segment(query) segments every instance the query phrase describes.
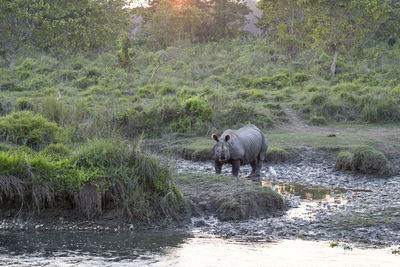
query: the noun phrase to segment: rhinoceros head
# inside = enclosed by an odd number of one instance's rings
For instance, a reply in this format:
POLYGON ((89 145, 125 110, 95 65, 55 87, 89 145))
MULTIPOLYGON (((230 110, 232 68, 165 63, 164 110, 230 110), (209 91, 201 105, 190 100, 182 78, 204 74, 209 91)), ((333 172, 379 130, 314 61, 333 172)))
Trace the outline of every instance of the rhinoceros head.
POLYGON ((227 142, 230 140, 231 136, 228 134, 223 138, 218 138, 217 135, 213 134, 212 133, 212 138, 217 142, 214 146, 213 148, 215 159, 221 162, 227 162, 230 158, 230 151, 229 146, 227 142))

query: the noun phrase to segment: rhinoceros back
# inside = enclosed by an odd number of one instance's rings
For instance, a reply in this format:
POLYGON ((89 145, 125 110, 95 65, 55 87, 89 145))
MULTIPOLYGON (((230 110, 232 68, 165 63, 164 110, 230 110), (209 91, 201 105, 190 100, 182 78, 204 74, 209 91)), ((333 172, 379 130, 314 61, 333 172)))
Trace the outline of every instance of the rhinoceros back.
POLYGON ((227 134, 231 134, 231 138, 228 142, 230 147, 231 159, 240 159, 242 163, 248 163, 257 159, 264 160, 266 151, 268 146, 267 141, 264 135, 255 125, 249 124, 237 130, 233 130, 229 129, 222 134, 221 138, 225 138, 227 134))

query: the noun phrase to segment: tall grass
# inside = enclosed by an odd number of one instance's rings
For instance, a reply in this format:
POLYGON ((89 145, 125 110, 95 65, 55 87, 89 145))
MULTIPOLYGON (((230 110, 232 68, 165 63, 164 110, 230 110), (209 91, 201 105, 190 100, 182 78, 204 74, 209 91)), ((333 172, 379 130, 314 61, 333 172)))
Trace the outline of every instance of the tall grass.
POLYGON ((130 146, 120 141, 110 141, 98 139, 81 146, 72 154, 60 146, 52 145, 44 151, 28 153, 19 151, 0 152, 0 184, 2 185, 0 193, 0 202, 14 201, 22 206, 39 211, 52 206, 67 199, 73 199, 75 207, 87 218, 92 218, 106 208, 101 206, 102 202, 109 206, 115 206, 121 210, 128 220, 139 220, 148 222, 167 217, 177 218, 182 210, 183 201, 182 196, 172 183, 170 173, 168 169, 159 165, 156 159, 142 152, 134 146, 130 146))

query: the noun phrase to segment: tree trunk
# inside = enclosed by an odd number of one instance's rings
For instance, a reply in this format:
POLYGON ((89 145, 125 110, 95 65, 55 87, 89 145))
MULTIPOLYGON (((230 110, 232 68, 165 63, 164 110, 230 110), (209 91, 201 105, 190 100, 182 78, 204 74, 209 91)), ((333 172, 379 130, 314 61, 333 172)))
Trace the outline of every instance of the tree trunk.
POLYGON ((336 70, 338 55, 338 50, 336 49, 334 53, 334 56, 333 61, 330 68, 330 80, 332 81, 334 78, 336 70))
POLYGON ((9 70, 11 75, 15 74, 14 73, 15 65, 15 55, 10 55, 9 60, 10 64, 9 62, 9 70))

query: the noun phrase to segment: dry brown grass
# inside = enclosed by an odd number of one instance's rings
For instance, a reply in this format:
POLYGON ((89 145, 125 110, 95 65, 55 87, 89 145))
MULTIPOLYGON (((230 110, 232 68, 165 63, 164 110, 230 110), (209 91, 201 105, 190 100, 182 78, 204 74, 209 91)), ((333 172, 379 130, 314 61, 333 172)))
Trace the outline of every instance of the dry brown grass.
POLYGON ((102 210, 101 207, 102 202, 101 193, 98 191, 96 186, 89 184, 85 184, 79 191, 77 197, 77 205, 80 212, 88 219, 92 219, 95 215, 100 214, 102 210))
POLYGON ((24 199, 25 187, 25 183, 19 179, 13 176, 4 176, 0 175, 0 203, 2 203, 6 201, 18 200, 22 203, 24 199))

